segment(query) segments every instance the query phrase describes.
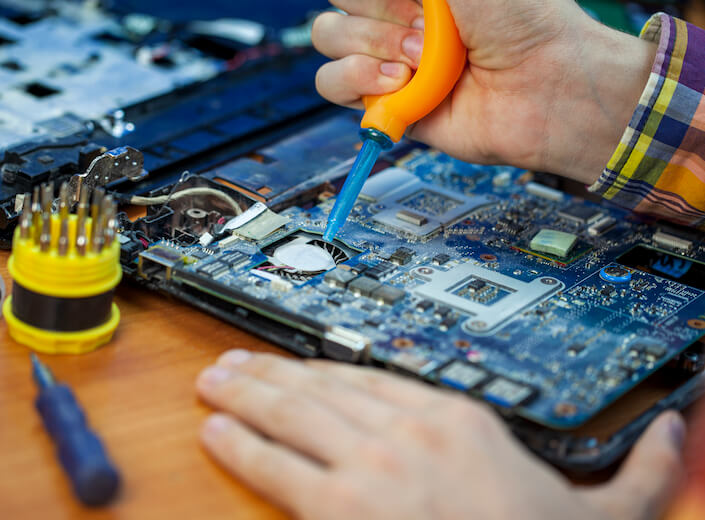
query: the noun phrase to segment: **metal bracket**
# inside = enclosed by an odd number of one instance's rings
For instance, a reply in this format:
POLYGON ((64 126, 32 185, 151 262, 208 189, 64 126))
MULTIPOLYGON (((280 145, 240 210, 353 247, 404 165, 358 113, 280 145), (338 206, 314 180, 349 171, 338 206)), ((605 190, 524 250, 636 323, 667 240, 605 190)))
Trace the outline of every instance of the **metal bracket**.
POLYGON ((89 196, 96 187, 101 187, 118 180, 126 179, 136 183, 145 178, 149 173, 143 168, 144 162, 144 156, 141 152, 131 147, 127 146, 107 151, 93 160, 85 173, 72 176, 69 182, 69 194, 73 202, 78 202, 82 190, 88 190, 89 196))

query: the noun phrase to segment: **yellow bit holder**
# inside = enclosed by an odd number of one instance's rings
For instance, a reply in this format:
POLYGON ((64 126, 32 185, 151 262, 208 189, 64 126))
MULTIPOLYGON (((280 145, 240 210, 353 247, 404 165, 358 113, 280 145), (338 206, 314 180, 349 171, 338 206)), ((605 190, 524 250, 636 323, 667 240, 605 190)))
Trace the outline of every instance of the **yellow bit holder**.
MULTIPOLYGON (((80 314, 82 304, 85 312, 90 313, 96 298, 112 298, 112 293, 123 276, 119 261, 120 247, 117 239, 97 253, 91 250, 90 243, 84 255, 80 255, 76 247, 77 215, 68 215, 69 247, 64 256, 59 254, 58 244, 60 232, 60 218, 55 213, 51 218, 51 243, 47 251, 42 251, 34 236, 39 231, 32 228, 27 238, 21 237, 20 226, 15 230, 12 253, 7 266, 13 279, 13 295, 8 297, 2 307, 10 335, 16 341, 42 353, 55 354, 80 354, 92 351, 111 340, 120 320, 120 313, 116 304, 110 303, 110 309, 107 317, 103 322, 81 330, 48 330, 19 318, 16 302, 19 294, 26 299, 28 293, 39 308, 44 305, 69 306, 80 314)), ((86 236, 91 237, 91 219, 86 217, 86 236)))

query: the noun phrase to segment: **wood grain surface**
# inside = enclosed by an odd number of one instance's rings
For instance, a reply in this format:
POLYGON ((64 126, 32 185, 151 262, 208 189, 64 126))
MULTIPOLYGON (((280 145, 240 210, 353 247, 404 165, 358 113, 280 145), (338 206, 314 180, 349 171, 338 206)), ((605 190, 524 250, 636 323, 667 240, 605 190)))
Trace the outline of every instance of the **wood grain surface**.
MULTIPOLYGON (((122 493, 112 506, 98 510, 83 508, 74 498, 33 404, 36 393, 30 374, 29 350, 8 338, 5 321, 0 321, 0 482, 0 520, 47 519, 128 519, 132 520, 173 519, 215 520, 220 519, 280 519, 286 517, 243 487, 216 466, 200 447, 197 434, 209 410, 197 400, 193 385, 197 374, 223 351, 234 347, 281 352, 265 342, 187 306, 143 290, 122 285, 118 291, 116 300, 122 312, 122 321, 113 342, 93 353, 80 356, 40 356, 53 370, 58 380, 70 384, 87 412, 91 423, 101 435, 124 478, 122 493)), ((0 254, 0 273, 7 284, 9 280, 6 268, 7 252, 0 254)))

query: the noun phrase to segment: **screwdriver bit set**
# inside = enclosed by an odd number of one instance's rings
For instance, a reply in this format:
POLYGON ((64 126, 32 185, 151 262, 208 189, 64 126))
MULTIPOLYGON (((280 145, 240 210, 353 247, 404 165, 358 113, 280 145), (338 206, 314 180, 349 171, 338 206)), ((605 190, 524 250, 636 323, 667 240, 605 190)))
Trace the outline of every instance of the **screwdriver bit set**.
POLYGON ((55 201, 54 184, 45 184, 24 195, 20 224, 15 231, 12 255, 7 265, 13 280, 12 294, 5 302, 3 309, 10 333, 15 340, 41 352, 78 354, 91 351, 110 340, 119 322, 119 310, 113 302, 113 293, 122 276, 119 260, 120 247, 116 237, 118 223, 116 202, 100 188, 94 190, 90 202, 88 190, 82 190, 74 214, 68 184, 64 182, 55 201))

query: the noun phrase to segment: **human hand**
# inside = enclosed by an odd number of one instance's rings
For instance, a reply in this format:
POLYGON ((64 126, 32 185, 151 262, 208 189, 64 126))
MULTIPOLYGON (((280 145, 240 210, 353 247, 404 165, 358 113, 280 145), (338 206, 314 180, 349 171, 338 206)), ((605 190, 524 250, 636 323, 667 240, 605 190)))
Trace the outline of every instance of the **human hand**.
POLYGON ((613 481, 605 486, 587 489, 574 488, 560 475, 527 452, 488 408, 462 396, 374 370, 323 361, 295 362, 271 355, 256 355, 240 350, 225 352, 216 365, 205 370, 196 384, 202 400, 221 411, 209 417, 202 431, 202 442, 213 457, 237 478, 302 519, 368 520, 476 518, 486 520, 516 518, 550 520, 641 520, 657 518, 673 487, 678 485, 681 472, 680 451, 685 429, 681 416, 670 411, 651 426, 613 481))
MULTIPOLYGON (((466 161, 490 164, 507 164, 530 169, 550 171, 590 184, 597 179, 617 146, 647 82, 656 51, 655 45, 607 28, 592 20, 571 0, 447 0, 468 50, 469 65, 451 95, 438 109, 410 129, 408 135, 466 161)), ((313 41, 318 51, 335 60, 321 67, 316 78, 319 92, 334 103, 361 108, 361 96, 391 93, 406 84, 420 60, 423 41, 421 0, 330 0, 336 6, 348 12, 349 16, 331 12, 320 15, 313 26, 313 41)))

